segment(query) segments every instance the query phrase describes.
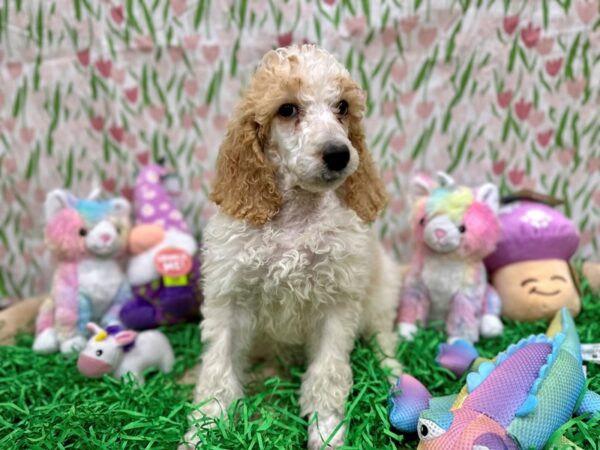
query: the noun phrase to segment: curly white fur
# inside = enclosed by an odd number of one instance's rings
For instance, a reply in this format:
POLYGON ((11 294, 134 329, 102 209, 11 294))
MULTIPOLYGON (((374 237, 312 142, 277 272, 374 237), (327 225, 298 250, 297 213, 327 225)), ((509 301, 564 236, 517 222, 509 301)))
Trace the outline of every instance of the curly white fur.
MULTIPOLYGON (((356 336, 376 336, 386 364, 398 374, 400 366, 393 357, 396 340, 393 330, 399 296, 400 280, 398 267, 385 253, 367 224, 351 209, 346 206, 336 190, 359 164, 357 152, 352 148, 350 162, 339 180, 323 175, 322 147, 329 141, 345 142, 351 148, 347 126, 336 117, 334 105, 340 101, 339 77, 348 77, 347 71, 329 54, 314 47, 281 50, 264 58, 285 58, 292 54, 298 58, 303 76, 300 96, 303 112, 296 124, 273 117, 266 154, 277 167, 278 184, 283 200, 279 213, 265 225, 254 225, 220 212, 211 219, 204 232, 203 270, 205 299, 201 329, 204 348, 195 396, 195 402, 206 402, 195 415, 196 420, 203 415, 216 416, 243 394, 244 372, 250 356, 292 355, 300 353, 307 358, 307 369, 303 377, 300 395, 301 415, 318 417, 309 430, 308 447, 317 450, 329 439, 329 447, 336 448, 343 444, 344 424, 330 437, 343 419, 345 402, 352 383, 350 356, 356 336)), ((186 437, 193 441, 194 427, 186 437)))

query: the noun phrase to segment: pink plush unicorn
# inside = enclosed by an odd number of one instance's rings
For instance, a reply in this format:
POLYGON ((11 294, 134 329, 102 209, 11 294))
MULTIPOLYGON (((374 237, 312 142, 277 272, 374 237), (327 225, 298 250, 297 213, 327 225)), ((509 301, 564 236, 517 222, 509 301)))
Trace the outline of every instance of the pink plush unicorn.
POLYGON ((123 198, 102 201, 90 199, 78 199, 65 190, 57 189, 48 194, 45 205, 46 222, 45 235, 46 242, 57 262, 50 297, 41 307, 36 322, 36 337, 32 349, 39 353, 52 353, 59 350, 64 354, 83 348, 86 342, 86 323, 94 319, 104 324, 117 323, 121 305, 131 296, 129 286, 117 258, 125 251, 130 223, 130 203, 123 198))
POLYGON ((500 318, 500 299, 488 283, 483 259, 493 251, 499 238, 500 231, 497 213, 499 206, 498 190, 495 185, 487 183, 478 188, 458 186, 449 175, 439 172, 437 176, 438 184, 428 177, 418 176, 413 182, 416 198, 413 213, 413 230, 416 243, 416 252, 405 282, 398 319, 400 335, 408 339, 412 338, 417 329, 416 322, 427 324, 428 320, 444 320, 449 340, 464 339, 475 343, 481 333, 485 338, 502 334, 503 326, 500 318))

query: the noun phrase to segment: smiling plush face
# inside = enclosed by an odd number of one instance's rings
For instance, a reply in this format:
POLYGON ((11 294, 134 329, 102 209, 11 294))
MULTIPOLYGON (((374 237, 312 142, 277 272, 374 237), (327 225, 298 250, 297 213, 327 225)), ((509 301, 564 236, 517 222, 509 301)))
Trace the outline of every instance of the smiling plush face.
POLYGON ((549 260, 527 261, 508 265, 498 270, 493 274, 492 281, 502 300, 502 315, 513 320, 530 321, 544 319, 550 319, 562 306, 566 306, 574 317, 578 315, 581 308, 579 296, 568 263, 562 260, 553 259, 549 260))

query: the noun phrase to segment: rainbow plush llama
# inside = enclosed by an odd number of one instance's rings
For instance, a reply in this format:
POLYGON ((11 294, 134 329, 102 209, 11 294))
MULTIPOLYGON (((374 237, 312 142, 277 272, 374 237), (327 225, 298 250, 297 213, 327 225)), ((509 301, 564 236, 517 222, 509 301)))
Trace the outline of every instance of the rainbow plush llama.
POLYGON ((482 259, 493 251, 498 240, 500 231, 497 216, 499 203, 497 186, 488 183, 478 188, 458 186, 449 175, 439 172, 437 176, 438 184, 429 178, 418 176, 413 182, 416 198, 413 213, 413 230, 416 243, 416 252, 405 282, 399 314, 399 334, 410 340, 416 331, 416 323, 420 321, 424 325, 430 320, 445 320, 447 333, 450 341, 462 338, 475 343, 481 333, 485 338, 502 334, 503 326, 499 318, 500 310, 500 299, 488 283, 482 259))
POLYGON ((39 353, 52 353, 59 350, 63 353, 69 353, 85 347, 86 324, 90 321, 101 321, 105 324, 118 323, 118 316, 121 306, 131 295, 126 279, 117 259, 125 251, 130 220, 130 203, 123 198, 101 201, 89 199, 78 199, 65 190, 56 189, 48 194, 45 205, 46 224, 45 235, 46 242, 57 262, 50 297, 41 307, 36 322, 36 338, 32 348, 39 353))

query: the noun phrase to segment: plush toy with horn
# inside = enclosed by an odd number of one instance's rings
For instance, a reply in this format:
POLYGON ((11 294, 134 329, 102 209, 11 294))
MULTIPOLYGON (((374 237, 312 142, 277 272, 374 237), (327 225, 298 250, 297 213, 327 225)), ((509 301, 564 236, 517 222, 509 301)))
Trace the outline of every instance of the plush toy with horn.
POLYGON ((461 338, 473 342, 477 341, 481 333, 485 337, 496 336, 502 333, 503 325, 499 318, 500 305, 498 296, 488 283, 483 258, 494 250, 500 234, 500 230, 496 214, 499 206, 498 190, 495 185, 488 183, 476 188, 457 185, 449 175, 439 172, 436 181, 420 175, 413 182, 416 199, 413 210, 413 230, 416 243, 416 252, 410 268, 406 276, 399 314, 399 333, 406 338, 411 338, 416 331, 417 321, 424 325, 431 320, 444 320, 450 341, 461 338))

